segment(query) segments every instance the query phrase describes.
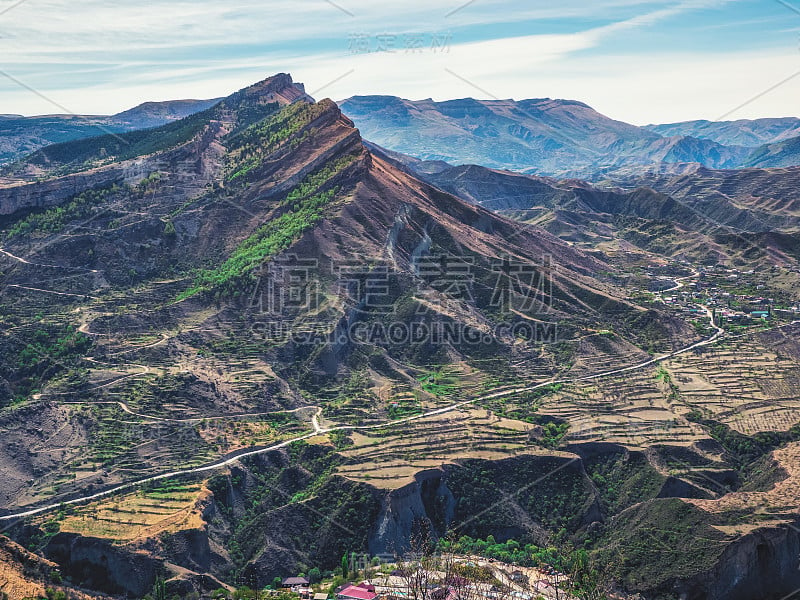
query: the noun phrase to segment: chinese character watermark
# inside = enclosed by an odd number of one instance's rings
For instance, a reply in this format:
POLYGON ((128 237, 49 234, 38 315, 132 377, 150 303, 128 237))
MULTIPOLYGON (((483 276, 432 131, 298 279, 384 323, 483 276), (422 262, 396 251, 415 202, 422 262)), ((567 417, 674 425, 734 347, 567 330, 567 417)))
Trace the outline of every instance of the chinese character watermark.
POLYGON ((250 314, 257 318, 250 328, 254 336, 265 343, 305 345, 370 345, 384 347, 418 345, 463 347, 480 345, 556 343, 558 336, 557 326, 546 318, 552 307, 552 260, 548 255, 535 262, 507 256, 479 263, 476 257, 442 253, 410 257, 410 271, 387 261, 339 261, 321 268, 318 261, 289 256, 271 261, 261 272, 249 298, 250 314))
POLYGON ((452 33, 448 31, 442 32, 431 32, 394 33, 386 32, 373 34, 369 33, 351 33, 348 37, 348 50, 350 54, 393 53, 419 53, 428 52, 440 54, 449 53, 452 43, 452 33))

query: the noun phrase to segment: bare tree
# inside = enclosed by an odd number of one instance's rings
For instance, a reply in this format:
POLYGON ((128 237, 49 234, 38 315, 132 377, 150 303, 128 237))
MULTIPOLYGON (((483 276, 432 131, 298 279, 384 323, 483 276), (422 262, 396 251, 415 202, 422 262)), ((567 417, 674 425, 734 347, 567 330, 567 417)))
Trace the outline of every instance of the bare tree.
POLYGON ((431 595, 433 579, 433 569, 434 556, 431 550, 431 541, 429 532, 427 528, 414 528, 418 530, 411 533, 410 548, 403 554, 396 554, 395 559, 397 566, 396 575, 403 581, 408 597, 412 600, 433 600, 431 595))
POLYGON ((408 597, 412 600, 486 600, 487 596, 495 600, 511 600, 513 589, 511 585, 503 580, 508 575, 502 575, 502 570, 470 564, 458 557, 453 549, 455 539, 450 540, 443 551, 434 544, 429 530, 421 530, 417 535, 412 537, 410 551, 404 555, 397 558, 398 573, 407 588, 408 597))

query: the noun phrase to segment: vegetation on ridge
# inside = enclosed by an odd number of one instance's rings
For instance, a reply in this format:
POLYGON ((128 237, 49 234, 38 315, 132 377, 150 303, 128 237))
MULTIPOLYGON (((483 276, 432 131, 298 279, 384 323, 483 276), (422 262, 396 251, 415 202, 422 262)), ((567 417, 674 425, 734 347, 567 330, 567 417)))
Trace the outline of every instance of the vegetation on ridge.
POLYGON ((356 160, 356 155, 346 155, 328 163, 305 178, 286 195, 280 206, 289 210, 266 223, 238 245, 225 262, 215 269, 202 271, 196 278, 193 286, 178 296, 179 301, 203 292, 215 291, 221 295, 230 295, 236 292, 241 280, 264 262, 287 248, 306 231, 311 228, 322 218, 324 210, 334 199, 339 189, 335 187, 326 189, 328 182, 356 160))

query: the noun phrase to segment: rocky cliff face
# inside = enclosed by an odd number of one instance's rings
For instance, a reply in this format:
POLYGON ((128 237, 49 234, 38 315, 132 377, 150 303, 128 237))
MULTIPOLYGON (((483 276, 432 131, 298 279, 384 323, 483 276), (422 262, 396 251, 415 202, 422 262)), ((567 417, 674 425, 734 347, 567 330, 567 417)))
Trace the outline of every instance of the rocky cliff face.
MULTIPOLYGON (((709 569, 676 571, 661 585, 650 585, 644 580, 639 590, 647 598, 654 598, 665 593, 683 600, 778 600, 800 588, 800 572, 797 568, 797 558, 800 553, 800 528, 795 521, 778 527, 761 528, 738 538, 727 546, 709 569)), ((369 553, 395 553, 409 547, 411 534, 424 524, 436 535, 454 527, 459 528, 465 517, 459 515, 458 507, 468 500, 462 493, 465 481, 453 482, 456 494, 448 487, 448 477, 455 478, 457 467, 446 466, 441 469, 424 471, 417 474, 412 483, 383 495, 380 511, 371 531, 369 542, 369 553)), ((647 487, 640 468, 635 467, 639 460, 659 462, 659 458, 650 453, 629 452, 609 444, 589 444, 574 449, 583 457, 574 464, 573 477, 581 478, 592 472, 598 462, 607 462, 609 456, 623 457, 628 480, 616 481, 611 485, 647 487)), ((653 486, 654 498, 644 500, 643 506, 657 499, 671 498, 674 503, 680 498, 703 497, 708 493, 691 483, 671 477, 663 477, 663 484, 653 486)), ((495 463, 483 463, 476 472, 487 473, 487 469, 518 470, 531 479, 536 469, 536 461, 512 459, 495 463)), ((523 523, 532 515, 521 510, 527 495, 535 497, 543 493, 546 486, 542 483, 509 501, 515 505, 518 526, 527 529, 529 537, 537 528, 523 523)), ((596 503, 589 503, 577 526, 598 525, 607 518, 601 514, 604 499, 598 498, 596 503)), ((492 533, 498 540, 508 536, 508 524, 499 518, 482 534, 492 533)), ((483 510, 491 511, 500 498, 487 493, 476 514, 483 510)), ((703 534, 698 528, 689 532, 690 536, 703 534)), ((480 486, 479 481, 470 479, 468 486, 480 486)), ((667 573, 672 569, 666 562, 661 568, 667 573)))
POLYGON ((796 521, 781 527, 756 530, 727 548, 715 569, 705 577, 700 577, 683 585, 678 586, 678 590, 688 598, 715 600, 780 600, 793 595, 800 587, 800 571, 797 566, 800 553, 800 530, 796 521))
POLYGON ((50 115, 26 117, 19 115, 0 115, 0 166, 13 162, 48 145, 99 136, 110 132, 121 133, 160 126, 183 118, 208 108, 217 103, 218 99, 210 100, 180 100, 161 102, 148 102, 112 116, 77 115, 50 115))
POLYGON ((124 170, 117 168, 94 173, 80 173, 40 183, 19 183, 5 187, 0 187, 0 215, 10 215, 18 211, 30 209, 44 208, 57 205, 71 197, 87 189, 106 186, 123 179, 124 170))
POLYGON ((400 553, 412 546, 412 535, 419 527, 421 523, 429 523, 435 534, 444 534, 443 528, 453 520, 457 500, 446 485, 446 472, 440 468, 421 472, 415 475, 413 482, 398 489, 387 492, 383 498, 380 511, 369 538, 368 548, 371 555, 400 553))
POLYGON ((124 594, 140 598, 151 591, 159 571, 160 561, 154 558, 112 546, 108 541, 95 538, 83 537, 76 534, 60 533, 51 539, 45 550, 45 555, 60 565, 63 573, 82 585, 109 594, 124 594))
POLYGON ((180 185, 184 193, 196 193, 210 183, 217 176, 218 168, 215 161, 219 156, 218 138, 225 132, 219 122, 212 122, 189 141, 172 150, 153 156, 138 158, 90 170, 39 181, 12 180, 4 186, 0 180, 0 215, 12 215, 16 212, 55 206, 84 191, 108 186, 114 183, 125 183, 134 185, 153 172, 171 173, 175 184, 180 185))

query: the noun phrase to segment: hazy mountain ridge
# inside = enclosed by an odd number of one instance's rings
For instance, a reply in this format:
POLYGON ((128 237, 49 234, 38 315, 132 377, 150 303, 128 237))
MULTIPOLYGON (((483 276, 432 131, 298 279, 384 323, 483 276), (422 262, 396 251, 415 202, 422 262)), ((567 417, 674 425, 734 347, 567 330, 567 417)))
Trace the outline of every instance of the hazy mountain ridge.
POLYGON ((707 140, 687 138, 668 138, 626 123, 607 118, 580 102, 547 99, 515 101, 508 100, 486 101, 467 99, 438 102, 428 100, 415 102, 386 96, 380 97, 354 97, 342 102, 342 110, 351 117, 367 139, 387 148, 427 160, 442 160, 455 164, 475 164, 533 174, 565 176, 591 172, 599 166, 661 162, 694 162, 701 158, 725 168, 736 163, 748 152, 742 148, 731 149, 707 140))
POLYGON ((158 102, 147 102, 112 116, 88 115, 46 115, 25 117, 21 115, 0 115, 0 166, 14 161, 47 145, 106 134, 110 132, 117 133, 159 126, 185 117, 210 107, 219 100, 181 100, 158 102))
POLYGON ((731 170, 711 170, 698 165, 674 165, 675 168, 663 167, 642 170, 622 169, 608 173, 610 179, 626 187, 647 186, 674 197, 693 206, 711 208, 716 206, 722 222, 732 224, 734 215, 749 215, 750 225, 741 224, 737 227, 743 230, 762 231, 773 229, 784 229, 792 232, 797 229, 797 216, 800 209, 800 195, 797 190, 800 177, 800 167, 770 168, 754 168, 731 170))
MULTIPOLYGON (((474 164, 446 169, 431 173, 418 172, 418 176, 450 193, 510 217, 536 224, 567 241, 588 249, 602 247, 609 250, 622 246, 701 263, 768 264, 775 260, 789 264, 798 259, 796 232, 800 227, 794 204, 779 205, 773 202, 771 213, 755 204, 748 210, 727 198, 711 195, 713 184, 709 186, 709 195, 698 199, 694 180, 688 177, 671 181, 657 182, 645 177, 625 182, 631 189, 598 187, 579 181, 553 179, 489 169, 474 164), (785 231, 785 238, 771 233, 785 231)), ((750 197, 754 184, 729 182, 726 188, 736 198, 750 197)), ((768 183, 760 183, 761 193, 765 195, 780 193, 776 188, 770 192, 768 183)), ((721 170, 720 174, 735 173, 721 170)))
POLYGON ((743 119, 732 121, 718 121, 698 120, 665 124, 648 125, 643 128, 667 137, 676 136, 688 136, 703 139, 708 139, 727 146, 734 145, 754 148, 764 145, 800 136, 800 118, 794 117, 785 117, 781 118, 743 119))
POLYGON ((689 125, 639 127, 608 118, 582 102, 550 99, 510 100, 477 100, 470 98, 437 102, 430 100, 412 101, 390 96, 355 96, 342 102, 342 110, 351 117, 367 139, 383 147, 428 161, 443 161, 453 164, 477 164, 529 174, 596 179, 605 171, 626 166, 643 166, 662 163, 698 163, 710 168, 729 169, 747 166, 784 166, 796 160, 794 151, 783 147, 764 149, 759 142, 750 148, 753 137, 745 135, 748 130, 768 129, 774 134, 762 133, 763 140, 794 135, 799 119, 781 119, 769 129, 765 125, 740 122, 727 125, 731 132, 741 129, 741 143, 723 144, 707 137, 687 135, 702 128, 689 125))
POLYGON ((749 167, 760 168, 791 167, 800 164, 800 137, 795 137, 783 141, 779 141, 762 146, 754 150, 747 160, 745 166, 749 167))

